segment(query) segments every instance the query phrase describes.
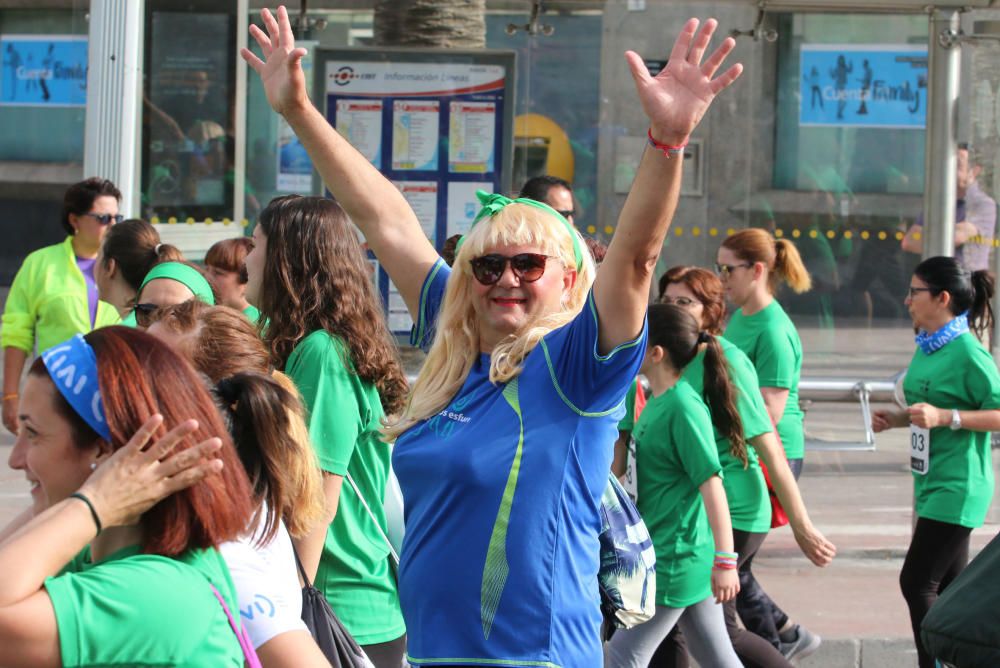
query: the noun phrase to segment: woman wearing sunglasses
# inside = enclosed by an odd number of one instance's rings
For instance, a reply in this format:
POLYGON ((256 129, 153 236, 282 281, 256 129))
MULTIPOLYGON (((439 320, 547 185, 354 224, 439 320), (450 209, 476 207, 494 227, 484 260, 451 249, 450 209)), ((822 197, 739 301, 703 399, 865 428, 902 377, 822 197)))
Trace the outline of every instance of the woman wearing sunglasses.
POLYGON ((384 434, 396 443, 392 456, 408 512, 399 573, 400 598, 406 622, 410 663, 425 665, 534 665, 599 666, 602 661, 598 591, 598 504, 608 476, 617 420, 623 415, 622 400, 641 363, 645 337, 644 321, 650 278, 678 199, 682 148, 715 96, 739 76, 739 64, 713 79, 735 42, 729 39, 702 61, 717 22, 688 21, 678 38, 666 69, 654 78, 635 52, 626 54, 649 124, 649 142, 599 276, 578 232, 560 215, 542 203, 482 194, 483 207, 461 245, 452 270, 437 255, 401 192, 341 137, 307 99, 300 62, 305 50, 296 49, 285 9, 279 7, 277 20, 263 11, 267 33, 250 26, 267 62, 245 49, 241 53, 262 78, 270 104, 288 120, 331 189, 399 289, 416 323, 413 339, 430 351, 401 415, 391 421, 384 434))
POLYGON ((241 535, 251 518, 251 486, 211 396, 189 363, 151 336, 125 327, 107 327, 56 345, 32 363, 19 406, 20 430, 8 462, 30 481, 32 506, 0 534, 0 666, 243 666, 244 656, 225 611, 239 619, 236 594, 218 545, 241 535))
POLYGON ((992 279, 985 270, 971 273, 952 257, 935 257, 922 261, 913 272, 906 302, 917 333, 917 347, 902 385, 908 408, 900 411, 874 411, 872 426, 877 433, 891 428, 910 428, 910 456, 917 520, 900 575, 900 585, 909 609, 920 668, 932 668, 936 663, 923 647, 920 634, 921 621, 942 592, 968 564, 970 531, 983 525, 993 497, 994 479, 989 432, 1000 431, 1000 379, 994 359, 978 340, 993 327, 993 315, 990 303, 994 288, 992 279))
POLYGON ((102 240, 111 225, 122 220, 117 209, 122 196, 112 182, 94 177, 70 186, 64 196, 61 222, 68 236, 64 242, 34 251, 26 258, 16 274, 6 301, 0 329, 0 344, 4 356, 2 411, 3 425, 14 434, 17 429, 16 410, 19 397, 18 388, 25 362, 35 349, 43 350, 76 334, 119 322, 119 315, 111 305, 99 301, 95 275, 95 264, 102 240))
MULTIPOLYGON (((794 478, 777 439, 760 393, 756 372, 747 355, 721 335, 725 313, 724 290, 719 277, 702 268, 679 266, 665 272, 659 280, 659 302, 680 306, 696 318, 702 331, 719 342, 726 358, 747 445, 745 459, 734 456, 729 440, 716 429, 715 436, 724 473, 723 481, 732 519, 734 550, 739 554, 738 567, 740 591, 735 601, 726 605, 727 627, 737 653, 747 666, 787 666, 788 662, 777 649, 760 637, 739 628, 737 614, 747 626, 773 623, 772 609, 776 608, 752 573, 752 560, 768 534, 771 524, 771 506, 759 459, 767 466, 776 492, 789 516, 794 535, 804 554, 818 566, 825 566, 832 560, 836 549, 812 525, 794 478), (761 622, 752 622, 762 615, 762 610, 767 612, 761 622)), ((799 626, 795 634, 799 642, 783 648, 788 659, 807 656, 818 648, 819 638, 799 626)), ((683 377, 700 393, 705 385, 704 356, 700 355, 684 369, 683 377)), ((777 635, 776 628, 769 635, 777 635)))
POLYGON ((192 299, 197 299, 211 306, 217 304, 217 298, 214 290, 201 269, 191 263, 181 260, 156 264, 146 275, 139 287, 132 313, 123 320, 123 324, 146 329, 153 321, 153 316, 158 308, 183 303, 192 299))
POLYGON ((252 236, 254 246, 245 260, 248 277, 246 297, 258 307, 267 326, 263 336, 272 366, 288 375, 298 388, 308 412, 309 433, 323 477, 325 514, 313 530, 295 540, 306 573, 377 668, 401 665, 406 637, 388 545, 383 537, 387 528, 383 502, 389 470, 390 449, 378 435, 384 416, 400 412, 405 398, 406 381, 371 278, 369 267, 350 220, 336 202, 324 198, 292 196, 275 198, 261 211, 252 236))
POLYGON ((175 246, 161 243, 159 234, 153 225, 141 219, 130 219, 112 226, 105 235, 95 266, 95 278, 101 299, 117 308, 120 315, 124 318, 134 309, 137 295, 145 277, 155 265, 163 262, 184 260, 181 253, 175 246))

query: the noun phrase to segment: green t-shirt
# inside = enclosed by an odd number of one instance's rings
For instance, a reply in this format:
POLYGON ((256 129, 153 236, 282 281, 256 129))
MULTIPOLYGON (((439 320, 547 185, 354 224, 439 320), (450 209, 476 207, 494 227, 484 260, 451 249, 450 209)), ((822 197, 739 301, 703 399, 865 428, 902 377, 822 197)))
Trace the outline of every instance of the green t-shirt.
POLYGON ((243 666, 244 660, 238 641, 220 604, 211 590, 210 583, 220 592, 234 617, 239 615, 235 592, 224 561, 216 550, 192 550, 177 558, 142 554, 138 545, 122 549, 96 564, 91 563, 89 546, 56 576, 46 579, 45 585, 55 613, 63 666, 79 667, 134 666, 168 666, 188 667, 243 666))
MULTIPOLYGON (((916 510, 919 517, 975 528, 983 524, 993 495, 994 481, 991 456, 990 434, 963 429, 952 431, 948 425, 930 429, 929 466, 926 474, 913 474, 915 489, 916 510)), ((917 348, 905 376, 903 388, 907 405, 924 402, 938 408, 966 410, 984 410, 1000 408, 1000 374, 990 354, 971 333, 965 333, 932 354, 927 355, 917 348)))
POLYGON ((788 459, 801 459, 804 455, 803 414, 799 405, 798 388, 802 363, 802 351, 801 340, 793 323, 775 299, 768 306, 751 316, 745 316, 739 309, 734 312, 725 331, 725 337, 746 354, 756 370, 760 387, 771 387, 789 390, 784 412, 776 426, 788 459))
POLYGON ((248 305, 243 311, 244 314, 252 324, 256 325, 258 323, 260 316, 260 311, 253 305, 248 305))
POLYGON ((637 378, 630 386, 625 399, 625 415, 619 422, 618 427, 619 431, 632 432, 636 419, 636 401, 639 379, 637 378))
MULTIPOLYGON (((384 531, 386 527, 383 501, 390 462, 390 449, 378 436, 383 410, 376 387, 353 373, 347 348, 341 340, 320 329, 308 335, 294 348, 284 371, 296 384, 307 408, 310 437, 322 471, 341 476, 349 473, 384 531)), ((329 528, 314 585, 325 594, 333 609, 355 639, 363 645, 395 640, 405 633, 395 579, 390 566, 388 546, 349 482, 345 478, 335 518, 329 528)))
POLYGON ((649 399, 633 431, 637 462, 638 508, 649 530, 656 556, 656 604, 672 607, 684 607, 697 603, 711 595, 711 572, 714 555, 713 536, 699 491, 700 484, 722 471, 714 441, 709 409, 687 382, 681 380, 663 394, 649 399))
MULTIPOLYGON (((756 453, 749 443, 749 439, 772 431, 772 426, 758 386, 756 371, 746 355, 732 343, 723 337, 715 337, 721 346, 728 365, 729 376, 736 392, 736 407, 742 421, 748 461, 746 469, 741 461, 732 455, 730 441, 713 426, 713 432, 724 474, 724 486, 734 529, 748 532, 765 533, 770 530, 771 516, 771 507, 766 485, 756 453)), ((704 352, 701 352, 683 371, 682 376, 700 396, 704 390, 704 352)))

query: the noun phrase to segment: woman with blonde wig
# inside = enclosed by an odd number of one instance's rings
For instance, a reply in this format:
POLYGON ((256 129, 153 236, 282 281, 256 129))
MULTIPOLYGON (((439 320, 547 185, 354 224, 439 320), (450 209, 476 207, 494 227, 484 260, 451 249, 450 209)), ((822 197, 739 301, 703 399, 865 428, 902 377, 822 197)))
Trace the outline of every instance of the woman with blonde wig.
POLYGON ((414 665, 599 666, 602 660, 597 582, 600 523, 597 507, 608 476, 616 424, 623 413, 622 400, 641 363, 646 339, 645 314, 651 276, 677 203, 684 145, 713 100, 742 70, 738 64, 713 79, 735 42, 730 38, 703 60, 717 22, 686 22, 665 69, 653 78, 637 53, 626 54, 649 125, 650 140, 599 274, 578 232, 552 208, 532 200, 481 194, 482 208, 458 251, 453 270, 446 266, 422 232, 419 221, 399 191, 341 137, 307 100, 300 61, 304 51, 295 47, 286 11, 279 7, 277 19, 263 11, 267 34, 251 25, 266 62, 244 49, 242 55, 261 76, 271 106, 285 117, 310 154, 325 181, 400 290, 416 323, 413 340, 429 348, 428 357, 402 411, 383 431, 395 444, 392 461, 403 491, 407 520, 399 571, 400 599, 407 629, 409 661, 414 665))

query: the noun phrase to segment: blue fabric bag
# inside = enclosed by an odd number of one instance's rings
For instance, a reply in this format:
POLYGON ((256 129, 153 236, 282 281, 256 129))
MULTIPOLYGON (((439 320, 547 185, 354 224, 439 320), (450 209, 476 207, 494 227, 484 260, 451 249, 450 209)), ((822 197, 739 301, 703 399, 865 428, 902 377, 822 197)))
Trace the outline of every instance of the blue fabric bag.
POLYGON ((602 640, 610 639, 616 628, 629 628, 652 618, 655 612, 655 551, 647 528, 634 504, 615 476, 611 474, 601 500, 599 511, 601 516, 599 584, 603 618, 602 640))

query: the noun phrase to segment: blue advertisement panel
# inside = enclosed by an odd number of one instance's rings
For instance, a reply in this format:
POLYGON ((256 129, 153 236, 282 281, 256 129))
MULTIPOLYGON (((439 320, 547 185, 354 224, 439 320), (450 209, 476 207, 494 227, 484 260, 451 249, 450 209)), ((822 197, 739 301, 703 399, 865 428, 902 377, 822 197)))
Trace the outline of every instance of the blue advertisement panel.
POLYGON ((800 55, 800 107, 799 122, 801 126, 870 127, 921 129, 925 127, 927 90, 927 47, 907 45, 802 45, 800 55))
POLYGON ((0 52, 2 56, 2 68, 0 72, 0 105, 13 106, 65 107, 85 106, 88 62, 88 42, 84 35, 23 35, 7 34, 0 36, 0 52))
MULTIPOLYGON (((350 51, 330 54, 325 61, 323 87, 327 120, 363 155, 397 186, 413 209, 428 239, 440 250, 450 236, 467 232, 480 206, 475 191, 500 192, 509 188, 511 164, 503 157, 510 153, 513 119, 512 99, 514 64, 513 53, 379 53, 350 51)), ((400 295, 381 269, 376 278, 384 301, 390 330, 400 336, 408 334, 412 321, 400 295)))

